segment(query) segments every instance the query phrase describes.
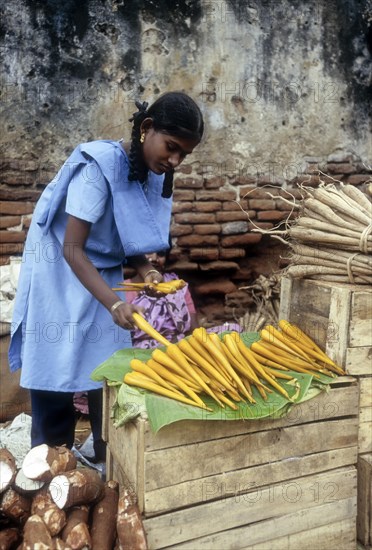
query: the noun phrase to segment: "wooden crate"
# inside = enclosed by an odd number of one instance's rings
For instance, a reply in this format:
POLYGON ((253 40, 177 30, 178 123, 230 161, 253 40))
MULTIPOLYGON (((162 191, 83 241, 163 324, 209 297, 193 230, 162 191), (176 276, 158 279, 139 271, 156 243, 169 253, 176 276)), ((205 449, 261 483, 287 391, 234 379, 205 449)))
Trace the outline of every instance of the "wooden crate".
POLYGON ((359 437, 359 453, 372 452, 372 288, 361 285, 340 284, 301 279, 282 278, 281 286, 280 317, 296 324, 317 342, 333 360, 345 368, 347 373, 358 378, 360 386, 360 414, 359 437))
POLYGON ((132 487, 137 496, 150 549, 172 548, 207 549, 213 548, 263 550, 321 548, 351 550, 356 549, 356 474, 358 419, 358 386, 354 378, 343 377, 335 380, 329 392, 323 392, 315 398, 294 406, 286 417, 277 420, 241 421, 180 421, 163 428, 156 434, 152 433, 148 421, 141 418, 118 429, 114 428, 108 416, 114 397, 112 388, 105 388, 105 438, 108 443, 107 475, 132 487))
POLYGON ((366 547, 372 547, 372 453, 359 455, 358 460, 358 494, 357 517, 357 536, 359 541, 366 547))

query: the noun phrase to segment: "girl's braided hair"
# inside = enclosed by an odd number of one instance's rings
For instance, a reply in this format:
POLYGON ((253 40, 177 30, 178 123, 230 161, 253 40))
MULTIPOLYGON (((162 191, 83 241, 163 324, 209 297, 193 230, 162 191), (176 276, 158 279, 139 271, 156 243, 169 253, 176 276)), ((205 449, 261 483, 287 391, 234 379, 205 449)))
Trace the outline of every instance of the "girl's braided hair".
MULTIPOLYGON (((152 118, 153 129, 157 132, 161 132, 178 137, 200 141, 203 134, 204 126, 202 114, 196 103, 186 94, 182 92, 168 92, 159 97, 148 109, 148 102, 135 102, 138 110, 130 120, 133 124, 131 138, 131 147, 129 155, 129 181, 137 180, 144 184, 148 174, 148 169, 143 160, 142 151, 142 147, 140 141, 140 128, 143 121, 147 118, 152 118)), ((173 169, 165 174, 163 186, 162 196, 168 198, 172 195, 173 185, 173 169)))

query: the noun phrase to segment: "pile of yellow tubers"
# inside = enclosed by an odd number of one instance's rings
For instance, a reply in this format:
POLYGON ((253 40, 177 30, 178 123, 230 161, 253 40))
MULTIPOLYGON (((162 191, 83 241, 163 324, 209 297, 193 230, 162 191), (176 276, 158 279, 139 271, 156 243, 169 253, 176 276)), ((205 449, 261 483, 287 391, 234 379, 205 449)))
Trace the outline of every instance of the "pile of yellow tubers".
POLYGON ((133 315, 137 327, 166 347, 165 351, 155 348, 147 363, 134 358, 130 364, 132 371, 124 375, 124 382, 197 407, 210 410, 200 397, 203 393, 208 395, 223 408, 227 406, 235 410, 239 407, 235 404, 242 401, 256 402, 252 391, 255 387, 263 399, 267 400, 267 395, 275 390, 291 402, 291 398, 283 386, 278 383, 278 379, 287 382, 294 382, 294 377, 288 371, 310 374, 316 378, 321 373, 330 377, 346 373, 335 363, 316 345, 314 341, 297 327, 284 320, 279 321, 279 330, 268 324, 260 333, 260 339, 247 348, 238 332, 225 333, 220 339, 216 333, 209 333, 202 327, 195 329, 190 337, 181 340, 175 345, 160 335, 138 312, 133 315))

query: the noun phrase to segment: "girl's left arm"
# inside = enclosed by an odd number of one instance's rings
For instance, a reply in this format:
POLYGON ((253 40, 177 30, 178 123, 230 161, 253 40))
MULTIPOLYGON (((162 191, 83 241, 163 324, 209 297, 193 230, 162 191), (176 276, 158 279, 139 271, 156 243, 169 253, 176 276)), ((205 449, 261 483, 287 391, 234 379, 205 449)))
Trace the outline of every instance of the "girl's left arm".
MULTIPOLYGON (((85 251, 85 244, 90 232, 91 227, 91 223, 76 217, 69 215, 65 233, 63 249, 64 258, 70 266, 72 270, 87 290, 111 313, 111 307, 118 302, 118 296, 110 287, 101 276, 96 268, 88 258, 85 251)), ((133 311, 141 312, 142 310, 136 306, 124 302, 114 313, 114 319, 116 323, 124 328, 131 329, 133 326, 133 320, 132 315, 133 311)))
POLYGON ((163 277, 161 273, 156 270, 153 266, 147 259, 145 255, 140 255, 136 256, 131 256, 128 260, 128 264, 136 270, 145 283, 158 283, 162 281, 163 277))

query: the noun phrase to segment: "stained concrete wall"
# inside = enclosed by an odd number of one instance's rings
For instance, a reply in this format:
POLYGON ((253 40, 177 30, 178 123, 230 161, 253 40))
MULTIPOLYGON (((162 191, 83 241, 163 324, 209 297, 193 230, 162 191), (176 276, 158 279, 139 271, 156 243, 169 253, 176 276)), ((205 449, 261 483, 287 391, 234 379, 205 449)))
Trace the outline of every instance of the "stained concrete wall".
POLYGON ((1 36, 2 51, 4 58, 2 72, 2 117, 1 152, 16 159, 30 155, 43 162, 60 161, 77 142, 102 137, 118 138, 129 133, 128 119, 133 109, 133 100, 138 97, 151 101, 161 92, 171 89, 184 89, 198 100, 205 113, 207 132, 198 156, 203 161, 226 162, 228 171, 242 169, 251 172, 276 170, 284 179, 300 167, 304 155, 325 155, 340 147, 351 149, 367 160, 371 150, 367 113, 370 108, 371 81, 372 15, 371 2, 351 0, 312 0, 305 2, 294 0, 231 0, 137 1, 111 0, 103 2, 96 0, 12 0, 3 6, 1 36))
MULTIPOLYGON (((274 251, 267 238, 260 242, 250 231, 252 218, 269 228, 283 218, 283 211, 275 201, 268 201, 262 186, 272 184, 278 193, 291 188, 304 176, 315 186, 319 181, 319 170, 361 185, 370 178, 372 149, 370 107, 372 76, 372 0, 261 0, 105 0, 10 0, 1 7, 0 45, 2 54, 0 159, 2 166, 0 196, 2 212, 13 218, 3 226, 6 230, 18 228, 18 234, 12 236, 11 243, 22 243, 33 206, 44 185, 77 143, 94 139, 128 137, 135 98, 152 101, 162 92, 173 89, 185 90, 197 100, 205 116, 206 132, 202 143, 178 173, 173 224, 175 255, 200 290, 217 278, 216 286, 204 292, 221 295, 234 290, 227 282, 235 273, 236 285, 252 276, 252 257, 261 256, 254 273, 273 268, 274 251), (242 213, 242 209, 249 211, 249 221, 242 213)), ((1 252, 2 262, 13 249, 5 247, 1 252)))

